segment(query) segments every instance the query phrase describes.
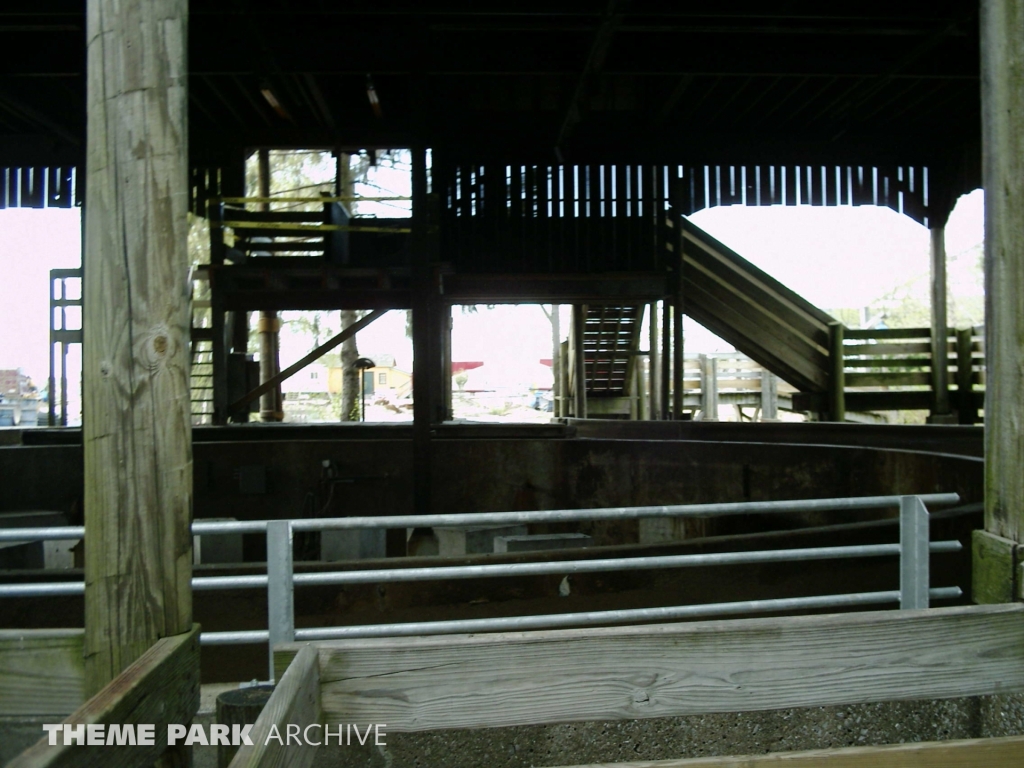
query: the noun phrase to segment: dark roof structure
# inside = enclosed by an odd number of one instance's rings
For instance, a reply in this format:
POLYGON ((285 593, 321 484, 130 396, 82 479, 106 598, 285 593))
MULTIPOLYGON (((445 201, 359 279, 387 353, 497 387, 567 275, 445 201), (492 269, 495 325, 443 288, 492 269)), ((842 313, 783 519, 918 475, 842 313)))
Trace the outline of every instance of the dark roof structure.
MULTIPOLYGON (((383 0, 367 3, 204 0, 191 3, 189 30, 190 150, 194 167, 222 169, 222 183, 236 187, 242 156, 251 147, 432 147, 451 163, 653 163, 685 165, 704 187, 694 193, 689 208, 728 203, 878 203, 902 210, 920 221, 943 221, 956 196, 979 185, 979 65, 977 4, 946 0, 815 2, 666 3, 643 0, 490 2, 383 0), (915 198, 909 206, 895 198, 898 190, 915 198)), ((0 93, 0 205, 71 205, 71 167, 81 164, 84 148, 85 20, 82 0, 52 0, 44 5, 8 2, 0 13, 0 34, 5 51, 0 93)))

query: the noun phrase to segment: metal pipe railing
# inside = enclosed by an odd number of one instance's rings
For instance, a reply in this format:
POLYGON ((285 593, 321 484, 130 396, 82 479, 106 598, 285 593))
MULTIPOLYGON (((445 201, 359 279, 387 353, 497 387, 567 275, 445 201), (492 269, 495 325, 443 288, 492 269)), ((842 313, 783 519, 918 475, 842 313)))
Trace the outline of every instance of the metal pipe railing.
MULTIPOLYGON (((958 494, 929 494, 917 496, 883 496, 837 499, 686 505, 640 506, 592 509, 230 522, 194 522, 191 530, 196 536, 267 532, 267 574, 192 578, 193 590, 268 588, 268 629, 203 633, 201 643, 211 645, 270 642, 271 651, 276 644, 289 641, 493 631, 508 631, 603 624, 673 620, 706 616, 848 607, 899 602, 901 609, 927 608, 931 599, 954 599, 962 595, 958 587, 930 589, 929 554, 960 551, 959 541, 930 542, 927 504, 953 504, 960 500, 958 494), (305 629, 294 628, 294 587, 303 586, 527 576, 632 570, 888 556, 900 556, 900 590, 680 606, 481 619, 305 629), (295 531, 520 524, 660 517, 713 517, 743 514, 769 514, 870 509, 897 505, 900 510, 900 543, 669 556, 605 558, 585 560, 382 569, 294 574, 292 539, 295 531)), ((0 598, 84 594, 82 581, 57 583, 0 585, 0 598)), ((83 526, 0 530, 0 542, 81 538, 83 526)))
MULTIPOLYGON (((620 570, 645 570, 684 567, 755 564, 901 555, 901 544, 879 544, 704 554, 642 557, 630 557, 484 565, 442 566, 291 574, 292 584, 298 586, 314 586, 449 580, 496 577, 509 577, 606 572, 620 570)), ((54 583, 16 584, 0 585, 0 597, 21 597, 84 594, 84 582, 61 582, 54 583)), ((228 589, 267 588, 270 581, 269 575, 256 574, 236 576, 193 577, 191 583, 194 591, 208 591, 228 589)), ((960 551, 963 547, 958 540, 930 542, 929 553, 947 553, 960 551)))

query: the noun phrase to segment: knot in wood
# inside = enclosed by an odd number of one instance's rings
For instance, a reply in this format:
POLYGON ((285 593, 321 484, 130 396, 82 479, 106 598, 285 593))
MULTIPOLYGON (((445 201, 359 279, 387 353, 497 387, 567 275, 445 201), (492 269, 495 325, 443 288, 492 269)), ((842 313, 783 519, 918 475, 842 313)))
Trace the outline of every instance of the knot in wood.
POLYGON ((166 326, 160 325, 151 330, 142 346, 141 355, 146 365, 151 369, 163 367, 168 363, 168 359, 174 352, 174 338, 166 326))
POLYGON ((650 702, 650 697, 647 691, 643 689, 639 689, 633 693, 633 703, 639 705, 648 705, 650 702))

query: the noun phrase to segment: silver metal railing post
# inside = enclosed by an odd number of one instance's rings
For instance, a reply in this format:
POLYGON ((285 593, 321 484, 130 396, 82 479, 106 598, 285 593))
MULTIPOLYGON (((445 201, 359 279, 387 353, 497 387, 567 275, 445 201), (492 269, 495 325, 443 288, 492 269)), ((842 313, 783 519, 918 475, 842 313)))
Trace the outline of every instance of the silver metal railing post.
POLYGON ((295 634, 294 623, 293 540, 291 521, 287 520, 274 520, 267 523, 268 622, 269 638, 269 679, 274 682, 275 678, 273 650, 276 644, 294 641, 295 634))
POLYGON ((903 496, 900 501, 900 610, 929 608, 929 535, 930 537, 928 512, 922 500, 916 496, 903 496))

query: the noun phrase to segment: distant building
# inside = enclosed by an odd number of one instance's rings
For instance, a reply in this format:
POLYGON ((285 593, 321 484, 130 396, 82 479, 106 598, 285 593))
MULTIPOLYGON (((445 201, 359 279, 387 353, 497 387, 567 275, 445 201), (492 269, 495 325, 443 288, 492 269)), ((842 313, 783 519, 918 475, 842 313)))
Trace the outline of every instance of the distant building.
MULTIPOLYGON (((374 361, 377 365, 363 371, 363 383, 364 393, 369 400, 371 395, 378 397, 382 396, 388 399, 397 399, 405 397, 411 389, 412 383, 412 378, 410 373, 397 368, 394 356, 389 354, 368 354, 362 356, 374 361)), ((343 368, 339 367, 331 367, 329 375, 329 390, 333 395, 342 393, 343 368)))
POLYGON ((0 426, 36 426, 38 422, 38 412, 41 400, 37 389, 33 384, 30 378, 19 369, 0 369, 0 426))

